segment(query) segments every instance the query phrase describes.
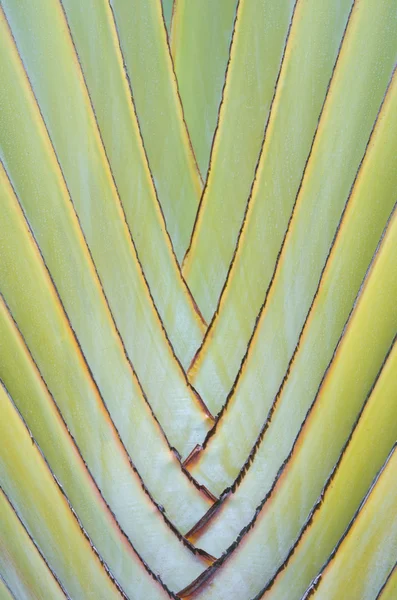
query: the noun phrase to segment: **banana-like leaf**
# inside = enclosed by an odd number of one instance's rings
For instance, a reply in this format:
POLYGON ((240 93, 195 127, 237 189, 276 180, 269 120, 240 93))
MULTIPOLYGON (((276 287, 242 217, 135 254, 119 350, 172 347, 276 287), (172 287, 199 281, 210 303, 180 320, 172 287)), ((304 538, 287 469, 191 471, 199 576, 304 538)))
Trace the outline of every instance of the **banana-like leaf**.
POLYGON ((167 28, 167 29, 169 36, 171 32, 171 24, 173 15, 174 5, 175 0, 162 0, 163 13, 165 24, 167 28))
POLYGON ((306 523, 298 541, 291 549, 286 563, 282 565, 276 578, 258 598, 281 600, 287 597, 291 600, 300 599, 334 549, 370 486, 372 480, 385 461, 397 437, 397 380, 395 376, 397 365, 397 345, 395 341, 393 348, 383 368, 354 430, 329 480, 306 523))
POLYGON ((35 439, 45 456, 49 466, 77 513, 86 532, 121 586, 129 597, 146 597, 161 598, 167 596, 153 580, 153 575, 147 571, 146 567, 108 508, 63 420, 55 401, 49 392, 9 312, 4 302, 0 299, 0 376, 35 439))
MULTIPOLYGON (((48 565, 24 527, 2 489, 0 487, 0 571, 3 575, 8 586, 16 598, 23 600, 38 599, 48 597, 58 600, 64 600, 66 596, 65 592, 51 571, 48 565)), ((9 594, 4 582, 2 587, 0 579, 0 590, 5 588, 9 594)), ((0 592, 0 598, 3 598, 2 592, 0 592)))
MULTIPOLYGON (((253 518, 256 508, 267 493, 291 447, 313 399, 340 337, 363 279, 395 201, 395 192, 397 185, 397 76, 394 80, 384 105, 381 117, 375 130, 359 175, 352 190, 346 210, 343 216, 312 305, 300 338, 298 347, 276 398, 270 406, 265 423, 241 473, 233 483, 231 494, 229 489, 211 511, 217 509, 208 532, 195 530, 195 543, 217 556, 233 541, 243 527, 253 518), (377 203, 372 200, 381 196, 384 202, 377 203)), ((262 394, 268 390, 264 385, 262 394)))
POLYGON ((31 2, 0 0, 0 600, 106 599, 296 600, 313 597, 360 600, 394 600, 397 588, 397 401, 397 13, 395 0, 40 0, 31 2))
MULTIPOLYGON (((12 595, 11 591, 0 574, 0 599, 3 600, 15 600, 15 597, 16 596, 12 595)), ((23 596, 21 600, 24 600, 23 596)))
POLYGON ((281 0, 277 3, 270 0, 245 0, 239 2, 226 80, 216 133, 211 154, 208 177, 201 201, 189 250, 183 262, 183 273, 205 319, 209 322, 215 309, 233 252, 253 178, 263 138, 263 133, 270 109, 294 6, 296 0, 281 0))
POLYGON ((203 570, 205 563, 200 557, 172 527, 166 515, 159 511, 146 489, 129 456, 112 421, 107 408, 95 384, 46 271, 37 248, 33 243, 23 216, 3 171, 0 188, 2 208, 2 219, 0 229, 2 252, 0 279, 4 297, 34 359, 37 364, 86 463, 105 499, 125 532, 134 542, 135 548, 152 569, 164 577, 165 583, 176 590, 181 587, 180 582, 203 570), (174 560, 181 561, 182 568, 176 572, 174 560), (146 536, 146 529, 150 529, 152 535, 146 536))
POLYGON ((352 600, 369 600, 375 597, 389 569, 393 566, 397 553, 397 522, 395 517, 397 509, 397 453, 395 447, 388 460, 380 473, 373 483, 372 488, 354 519, 349 530, 338 546, 336 552, 324 570, 314 583, 312 589, 306 594, 304 598, 322 598, 327 600, 341 598, 346 592, 352 600))
POLYGON ((397 595, 397 561, 394 567, 381 589, 376 599, 377 600, 393 600, 397 595))
MULTIPOLYGON (((139 333, 138 309, 133 303, 139 304, 145 320, 152 319, 156 313, 151 306, 150 293, 145 282, 127 224, 118 193, 101 140, 87 90, 68 31, 64 15, 58 3, 46 0, 23 7, 9 0, 3 0, 3 6, 40 107, 50 137, 100 278, 119 327, 124 332, 120 320, 120 310, 128 311, 121 301, 128 302, 128 307, 134 322, 135 337, 144 337, 144 332, 139 333), (33 26, 41 26, 43 34, 35 42, 33 26), (92 227, 92 214, 95 214, 96 228, 92 227), (34 44, 35 52, 28 52, 34 44), (59 114, 64 114, 65 118, 59 120, 59 114), (73 135, 69 135, 72 127, 73 135)), ((182 317, 183 325, 178 327, 179 333, 173 340, 176 354, 188 362, 194 350, 194 321, 191 340, 188 335, 186 317, 182 317)), ((196 322, 197 338, 201 339, 200 329, 196 322)), ((153 330, 160 329, 157 322, 153 330)), ((174 308, 167 306, 167 313, 174 308)))
POLYGON ((53 477, 31 434, 22 421, 4 387, 0 384, 0 434, 2 442, 0 453, 0 474, 4 491, 12 501, 14 508, 30 535, 46 558, 50 567, 54 570, 68 595, 75 598, 101 598, 108 600, 121 597, 121 593, 110 572, 104 564, 80 524, 61 488, 53 477))
POLYGON ((222 556, 195 582, 182 592, 182 596, 204 599, 227 599, 233 593, 241 600, 249 600, 261 591, 264 582, 271 579, 288 554, 335 465, 389 350, 397 328, 397 306, 395 299, 397 292, 397 211, 395 211, 363 285, 350 318, 330 364, 324 376, 315 400, 312 404, 291 450, 270 490, 257 510, 254 518, 222 556))
MULTIPOLYGON (((78 334, 90 366, 103 397, 121 436, 138 470, 143 473, 146 485, 159 503, 167 509, 172 519, 178 504, 190 507, 182 511, 177 510, 182 519, 179 524, 182 529, 188 529, 193 523, 197 515, 196 510, 202 511, 208 508, 208 501, 190 483, 180 469, 179 461, 168 445, 160 426, 154 417, 128 361, 102 296, 75 217, 69 209, 67 199, 63 204, 64 190, 59 190, 55 167, 48 157, 48 170, 41 170, 46 161, 46 156, 36 144, 28 145, 28 140, 37 141, 36 136, 24 138, 24 147, 30 156, 43 159, 32 163, 31 171, 25 167, 25 177, 24 186, 21 190, 30 206, 37 209, 37 223, 43 223, 39 240, 48 260, 48 264, 59 285, 58 289, 66 303, 73 327, 78 334), (43 197, 53 198, 59 209, 56 220, 51 219, 48 205, 39 201, 43 197), (169 477, 169 489, 161 485, 159 475, 166 467, 169 477), (54 251, 55 242, 66 244, 64 253, 54 251), (29 195, 29 185, 33 180, 37 186, 37 194, 29 195), (79 294, 79 284, 84 281, 84 295, 79 294), (160 497, 155 491, 160 488, 160 497), (43 189, 45 180, 48 187, 43 189)), ((11 284, 15 286, 14 271, 16 265, 29 270, 27 259, 20 252, 25 243, 30 252, 37 254, 33 261, 36 269, 43 274, 44 270, 21 212, 18 208, 16 199, 6 193, 9 184, 2 173, 2 222, 0 226, 2 234, 7 235, 11 284), (20 264, 13 252, 18 239, 22 240, 19 256, 20 264), (6 221, 7 203, 12 214, 13 226, 6 221), (19 231, 12 236, 13 227, 19 231)), ((1 278, 1 289, 5 294, 6 256, 2 251, 1 278)), ((4 118, 9 103, 2 102, 4 118)), ((6 82, 6 72, 2 69, 2 81, 6 82)), ((45 320, 41 323, 44 333, 47 327, 45 320)), ((29 313, 27 313, 25 328, 29 322, 29 313)), ((51 337, 51 330, 45 333, 51 337)), ((28 308, 30 299, 26 298, 28 308)))
POLYGON ((336 3, 332 0, 304 0, 297 3, 278 84, 246 217, 216 312, 189 373, 190 379, 198 390, 202 391, 214 411, 218 412, 233 383, 255 326, 256 318, 261 309, 288 222, 310 152, 321 112, 352 6, 352 0, 336 3))
MULTIPOLYGON (((208 434, 204 449, 190 472, 216 495, 237 476, 258 436, 274 397, 278 390, 293 354, 320 279, 321 273, 351 189, 366 152, 371 132, 382 108, 397 57, 397 39, 391 26, 389 36, 384 35, 380 41, 380 32, 393 21, 397 29, 397 13, 392 2, 385 0, 384 11, 377 11, 378 0, 365 0, 356 5, 357 11, 352 17, 349 30, 328 96, 312 152, 274 276, 248 350, 223 412, 213 431, 208 434), (370 95, 364 92, 377 61, 382 61, 382 67, 377 69, 377 78, 370 95), (240 444, 231 443, 239 430, 240 444), (333 169, 329 168, 329 155, 333 156, 333 169), (354 88, 350 88, 353 75, 356 71, 354 88)), ((214 404, 205 396, 212 410, 214 404)))
MULTIPOLYGON (((269 348, 274 356, 273 332, 276 327, 279 332, 278 340, 289 348, 278 352, 288 352, 287 361, 296 346, 296 340, 312 298, 317 281, 348 194, 366 147, 369 135, 397 57, 397 46, 393 25, 379 41, 380 34, 391 22, 397 25, 393 2, 386 0, 380 2, 366 0, 355 5, 324 107, 311 152, 300 186, 294 209, 282 249, 280 244, 291 211, 295 188, 283 165, 291 162, 287 155, 280 163, 279 176, 274 179, 267 153, 263 154, 239 247, 225 292, 228 297, 219 308, 219 335, 214 331, 214 348, 211 333, 208 338, 208 356, 204 350, 202 362, 196 366, 200 373, 192 377, 193 384, 203 396, 214 414, 219 411, 234 382, 255 322, 259 319, 247 362, 257 371, 266 361, 263 348, 269 348), (279 178, 284 181, 285 190, 280 203, 279 189, 271 186, 279 178), (365 93, 379 60, 380 66, 370 94, 365 93), (287 303, 280 299, 281 295, 293 293, 294 300, 287 303), (231 309, 236 302, 240 303, 238 311, 230 313, 226 303, 231 309), (246 325, 244 319, 240 328, 241 314, 248 315, 246 325), (277 258, 278 270, 272 273, 277 258), (263 230, 269 222, 269 232, 263 230), (272 322, 270 335, 267 327, 272 322)), ((255 397, 258 392, 250 380, 251 392, 255 397)), ((258 388, 262 386, 262 379, 258 379, 258 388)), ((313 16, 313 9, 308 14, 310 20, 313 16)), ((287 140, 288 151, 292 150, 287 140)))
POLYGON ((183 117, 183 112, 179 97, 164 25, 160 0, 150 0, 146 2, 139 0, 109 0, 114 14, 125 64, 136 106, 143 138, 155 184, 165 215, 167 225, 177 257, 181 261, 188 246, 202 187, 202 183, 183 117))
MULTIPOLYGON (((96 117, 98 126, 137 253, 155 303, 171 341, 176 349, 181 348, 181 355, 185 355, 186 347, 182 340, 195 346, 202 338, 204 327, 196 310, 194 302, 183 279, 167 232, 161 207, 156 196, 156 192, 147 161, 130 89, 124 71, 123 58, 111 9, 107 0, 93 1, 81 3, 76 0, 61 0, 63 5, 96 117)), ((71 99, 65 96, 63 113, 71 99)))
POLYGON ((184 114, 199 168, 204 179, 206 178, 212 142, 215 130, 229 56, 230 46, 238 0, 201 0, 197 2, 189 0, 176 0, 172 28, 172 53, 184 114))
MULTIPOLYGON (((54 127, 59 130, 59 142, 71 140, 72 149, 66 142, 63 152, 75 193, 72 199, 79 202, 80 223, 84 219, 89 238, 91 253, 96 262, 94 266, 85 243, 66 185, 37 106, 18 58, 11 36, 3 17, 1 41, 2 90, 0 124, 1 154, 12 182, 32 229, 89 364, 96 378, 106 378, 102 374, 105 357, 103 351, 117 344, 117 333, 113 323, 106 323, 114 316, 117 328, 123 336, 125 350, 137 371, 144 389, 172 445, 185 457, 209 427, 210 419, 206 415, 195 392, 188 386, 182 367, 173 354, 150 297, 142 272, 133 257, 134 251, 125 222, 117 211, 115 189, 111 181, 109 170, 101 171, 100 165, 93 172, 90 166, 95 147, 81 155, 83 163, 76 169, 72 168, 74 159, 79 163, 79 150, 74 145, 75 137, 62 130, 62 124, 52 103, 48 103, 48 110, 53 110, 54 127), (127 270, 123 276, 115 267, 115 257, 105 242, 106 233, 112 229, 114 235, 113 242, 120 250, 123 257, 122 263, 127 270), (92 210, 98 222, 102 220, 102 227, 92 227, 92 210), (101 282, 110 294, 106 300, 101 287, 101 282), (175 410, 175 420, 169 420, 167 416, 175 410), (102 283, 98 278, 95 270, 101 261, 98 270, 102 283), (84 285, 84 296, 78 289, 84 285), (101 327, 108 330, 102 336, 101 327), (106 188, 110 195, 105 195, 106 188)), ((55 41, 65 39, 61 34, 62 28, 68 34, 63 14, 59 8, 60 34, 50 39, 55 41)), ((31 4, 32 11, 47 8, 56 12, 56 3, 31 4)), ((92 125, 93 142, 100 142, 92 115, 86 115, 88 125, 92 125)), ((22 20, 29 15, 16 4, 11 2, 12 8, 22 20)), ((106 402, 114 392, 108 370, 106 402)), ((69 64, 72 74, 77 74, 77 58, 69 64)), ((103 148, 98 144, 99 158, 105 159, 103 148)), ((86 123, 84 115, 77 109, 75 113, 86 123)), ((53 71, 58 70, 58 61, 53 61, 53 71)), ((54 93, 54 86, 47 86, 48 93, 54 93)), ((65 49, 73 50, 70 39, 65 49)), ((83 88, 71 86, 79 94, 83 88)))

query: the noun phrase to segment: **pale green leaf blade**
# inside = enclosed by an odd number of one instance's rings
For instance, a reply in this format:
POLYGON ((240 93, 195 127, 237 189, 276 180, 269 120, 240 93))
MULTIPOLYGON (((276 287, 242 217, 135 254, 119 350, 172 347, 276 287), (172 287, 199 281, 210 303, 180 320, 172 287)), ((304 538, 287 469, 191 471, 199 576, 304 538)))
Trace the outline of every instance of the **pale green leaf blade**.
POLYGON ((174 66, 186 122, 199 168, 204 180, 206 179, 212 143, 215 131, 225 78, 238 0, 201 0, 197 2, 189 0, 176 0, 174 10, 171 44, 174 66))
POLYGON ((397 509, 397 453, 395 448, 374 483, 360 510, 353 521, 347 534, 337 549, 336 553, 313 585, 314 593, 309 592, 304 598, 336 600, 348 592, 350 600, 372 600, 377 594, 385 576, 393 565, 397 555, 397 521, 395 517, 397 509))
POLYGON ((366 494, 372 480, 385 461, 397 437, 397 380, 395 376, 397 365, 397 346, 396 341, 392 350, 367 401, 362 414, 340 458, 296 544, 291 549, 286 563, 282 565, 275 580, 261 597, 270 600, 282 600, 287 596, 292 600, 299 600, 330 555, 366 494))
POLYGON ((165 584, 176 590, 205 568, 205 563, 180 535, 150 496, 129 457, 94 381, 47 272, 43 264, 3 170, 0 170, 1 184, 0 188, 2 212, 0 227, 0 244, 2 251, 2 260, 0 264, 0 287, 12 314, 41 373, 63 416, 100 491, 136 550, 154 572, 162 577, 165 584), (180 564, 180 569, 175 570, 175 563, 180 564))
POLYGON ((0 376, 31 432, 44 454, 48 464, 76 511, 86 532, 123 589, 131 598, 148 597, 159 600, 168 596, 144 565, 108 508, 84 463, 78 448, 68 431, 56 404, 49 392, 16 326, 3 301, 0 299, 0 376))
POLYGON ((208 322, 214 313, 233 253, 242 221, 263 139, 264 130, 271 106, 294 5, 296 0, 281 0, 277 3, 270 0, 243 0, 239 4, 230 56, 230 60, 219 118, 219 123, 213 145, 208 176, 189 249, 183 263, 183 273, 204 317, 208 322))
MULTIPOLYGON (((54 3, 31 4, 32 14, 11 3, 11 8, 16 14, 21 39, 26 44, 27 19, 36 20, 47 8, 49 39, 43 36, 41 60, 49 59, 48 69, 60 86, 69 72, 71 79, 68 100, 75 99, 77 108, 73 115, 84 139, 71 134, 64 121, 58 119, 57 102, 65 99, 43 70, 42 61, 34 61, 34 74, 42 85, 42 90, 67 170, 69 183, 73 184, 73 200, 78 203, 78 213, 107 296, 108 307, 82 236, 66 186, 50 144, 38 110, 4 22, 3 49, 2 54, 1 125, 0 130, 1 152, 15 188, 53 277, 84 351, 88 353, 90 366, 94 357, 94 376, 101 378, 105 359, 104 350, 114 347, 115 328, 107 332, 108 339, 98 342, 92 335, 109 320, 109 306, 125 346, 124 350, 136 370, 144 390, 172 445, 185 456, 204 435, 209 422, 195 393, 187 384, 185 373, 173 354, 154 307, 134 252, 126 225, 117 207, 117 198, 84 89, 78 81, 78 65, 61 8, 54 3), (44 52, 45 40, 50 44, 60 44, 65 54, 48 53, 44 52), (59 35, 50 34, 53 17, 60 27, 59 35), (92 297, 101 313, 99 317, 91 312, 92 297), (87 144, 90 150, 83 154, 80 148, 87 144), (65 72, 58 69, 62 56, 65 72), (82 283, 88 295, 81 293, 82 283), (179 417, 169 419, 169 413, 179 417)), ((106 381, 109 394, 114 394, 109 377, 106 381)))
POLYGON ((397 595, 397 561, 396 564, 386 580, 384 585, 377 596, 376 600, 393 600, 397 595))
POLYGON ((10 590, 6 584, 3 578, 0 573, 0 599, 3 600, 15 600, 15 596, 13 595, 12 594, 10 590))
MULTIPOLYGON (((65 600, 66 596, 63 590, 20 521, 8 499, 0 486, 0 571, 4 577, 8 587, 19 600, 38 600, 49 596, 55 600, 65 600)), ((0 598, 3 600, 4 588, 8 594, 5 598, 13 598, 0 577, 0 598)))
POLYGON ((80 525, 67 500, 48 469, 44 459, 12 404, 3 386, 0 384, 0 434, 2 441, 0 452, 0 483, 30 535, 35 541, 70 597, 109 600, 122 597, 119 591, 80 525))
POLYGON ((319 118, 352 5, 352 0, 336 3, 332 0, 300 0, 296 8, 278 85, 262 151, 256 181, 253 188, 248 211, 235 254, 217 309, 204 341, 189 372, 190 379, 208 400, 213 410, 218 411, 235 378, 245 353, 266 293, 299 187, 318 123, 319 118))
POLYGON ((114 15, 127 72, 129 77, 137 111, 138 118, 154 181, 165 216, 168 230, 170 234, 178 260, 181 261, 187 248, 193 226, 202 187, 201 181, 184 120, 164 24, 160 0, 144 2, 140 0, 110 0, 114 15))
MULTIPOLYGON (((136 250, 156 306, 169 337, 178 355, 189 353, 189 346, 196 347, 202 340, 204 327, 188 289, 181 276, 179 265, 172 247, 147 161, 130 89, 126 75, 112 12, 107 0, 92 0, 82 3, 77 0, 61 0, 63 5, 91 100, 101 136, 136 250)), ((63 110, 67 110, 66 101, 63 110)))
POLYGON ((259 507, 253 521, 233 546, 199 579, 201 583, 191 598, 225 600, 230 598, 231 590, 237 591, 239 600, 249 600, 259 593, 284 561, 307 519, 336 463, 387 355, 397 330, 397 306, 395 302, 397 291, 397 211, 395 211, 363 285, 359 297, 331 363, 325 374, 319 390, 290 453, 270 492, 259 507))
POLYGON ((366 152, 368 143, 390 82, 397 57, 397 39, 393 32, 397 26, 397 13, 391 0, 385 0, 381 12, 378 0, 364 0, 355 6, 332 83, 306 172, 272 282, 241 369, 234 383, 224 411, 206 445, 200 467, 192 469, 192 473, 214 493, 218 494, 237 476, 255 443, 293 355, 322 274, 323 268, 351 189, 366 152), (241 444, 227 444, 242 427, 242 421, 244 428, 241 444), (217 478, 215 488, 210 478, 217 478), (222 475, 222 463, 226 476, 222 475), (373 81, 369 92, 367 86, 373 81), (333 167, 329 169, 330 159, 333 167))
POLYGON ((174 5, 175 0, 162 0, 163 14, 165 23, 168 33, 169 37, 171 33, 171 24, 173 15, 174 5))
POLYGON ((201 535, 195 537, 197 545, 218 556, 237 536, 240 531, 254 517, 256 509, 269 490, 292 446, 339 340, 361 284, 393 207, 397 185, 397 76, 386 99, 363 164, 341 222, 305 325, 300 335, 298 347, 276 396, 265 382, 262 390, 263 396, 268 395, 269 409, 263 426, 242 472, 233 483, 233 494, 225 496, 223 505, 212 520, 210 528, 201 535), (374 198, 382 198, 382 202, 374 202, 374 198))

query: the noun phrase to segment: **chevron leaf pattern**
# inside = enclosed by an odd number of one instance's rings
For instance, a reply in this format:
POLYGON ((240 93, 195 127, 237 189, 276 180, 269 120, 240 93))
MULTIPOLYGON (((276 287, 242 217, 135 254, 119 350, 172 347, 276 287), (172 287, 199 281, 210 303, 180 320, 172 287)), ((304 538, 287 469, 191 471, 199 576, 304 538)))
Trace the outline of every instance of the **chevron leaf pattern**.
POLYGON ((0 600, 167 600, 395 600, 397 592, 397 3, 393 0, 0 0, 0 600))

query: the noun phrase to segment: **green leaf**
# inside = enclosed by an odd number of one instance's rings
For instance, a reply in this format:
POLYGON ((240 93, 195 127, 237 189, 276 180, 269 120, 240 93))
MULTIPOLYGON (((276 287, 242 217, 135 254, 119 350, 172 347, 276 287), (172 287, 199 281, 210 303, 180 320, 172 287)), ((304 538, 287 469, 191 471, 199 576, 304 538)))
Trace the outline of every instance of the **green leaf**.
POLYGON ((397 453, 394 449, 374 483, 360 510, 353 521, 346 535, 338 546, 336 553, 313 585, 314 593, 308 592, 307 598, 327 599, 340 597, 348 590, 349 597, 353 600, 362 600, 374 598, 393 563, 397 552, 397 522, 395 517, 397 509, 397 488, 395 484, 397 475, 397 453))
POLYGON ((208 600, 294 600, 313 597, 391 600, 396 595, 397 519, 396 459, 397 400, 397 14, 394 0, 38 0, 31 2, 0 1, 0 600, 46 600, 51 598, 157 600, 184 598, 208 600))
POLYGON ((132 598, 136 594, 152 598, 163 598, 168 596, 155 581, 136 552, 106 504, 96 484, 86 466, 78 448, 63 419, 55 400, 49 392, 3 300, 0 300, 0 376, 45 457, 48 464, 79 517, 85 530, 106 563, 126 593, 132 598))
MULTIPOLYGON (((37 86, 42 83, 43 96, 54 127, 69 183, 67 187, 45 127, 4 20, 3 26, 1 61, 3 86, 1 92, 0 138, 2 157, 20 202, 45 259, 69 318, 95 377, 105 379, 106 352, 109 348, 120 357, 126 354, 136 370, 141 384, 171 443, 185 456, 207 431, 210 421, 194 391, 189 386, 181 364, 176 360, 149 294, 120 206, 95 123, 81 79, 63 13, 53 2, 30 5, 33 15, 12 3, 12 9, 21 20, 39 18, 45 23, 45 8, 49 11, 49 23, 58 16, 59 32, 42 39, 43 46, 32 75, 37 86), (82 136, 70 135, 70 125, 58 118, 57 99, 65 81, 67 72, 71 78, 68 96, 69 105, 76 99, 76 109, 71 117, 82 136), (49 85, 42 68, 44 60, 50 61, 48 68, 60 87, 49 85), (64 72, 59 70, 63 50, 65 54, 64 72), (45 52, 45 41, 53 48, 53 53, 45 52), (124 348, 119 348, 118 331, 122 336, 124 348), (89 246, 88 250, 80 227, 81 223, 89 246), (62 46, 57 59, 56 49, 58 42, 62 46), (180 416, 172 420, 168 419, 169 413, 180 416), (95 214, 95 228, 91 214, 95 214), (108 330, 102 336, 101 328, 108 330)), ((107 390, 106 403, 114 392, 113 374, 111 364, 106 379, 107 390)), ((121 360, 113 355, 114 362, 121 360)), ((66 97, 60 93, 60 101, 66 97)))
POLYGON ((171 24, 174 7, 174 4, 175 0, 162 0, 163 12, 164 19, 166 27, 167 27, 168 35, 170 35, 171 29, 171 24))
POLYGON ((286 563, 282 565, 274 581, 260 598, 275 600, 281 600, 288 596, 291 600, 295 598, 300 599, 334 549, 367 492, 373 479, 385 461, 397 437, 397 381, 395 375, 397 367, 397 345, 395 341, 393 347, 379 375, 373 390, 367 400, 363 411, 327 483, 313 509, 310 518, 305 525, 296 544, 291 548, 286 563))
MULTIPOLYGON (((209 435, 198 465, 190 471, 215 494, 219 494, 237 476, 257 438, 295 350, 322 273, 340 219, 349 196, 350 191, 367 150, 368 141, 389 84, 397 57, 397 46, 391 21, 397 26, 397 13, 389 0, 385 0, 384 11, 378 11, 379 3, 375 0, 364 0, 355 6, 316 137, 291 220, 270 287, 248 350, 221 417, 214 432, 209 435), (364 94, 375 69, 377 76, 371 87, 371 94, 364 94), (241 442, 237 445, 228 443, 240 431, 241 442), (379 36, 390 25, 389 35, 379 36)), ((215 408, 208 395, 204 395, 212 412, 215 408)), ((211 386, 218 391, 217 401, 221 397, 219 387, 211 386)), ((395 152, 394 142, 391 151, 395 152)))
MULTIPOLYGON (((187 286, 182 279, 178 263, 173 250, 147 161, 132 96, 124 70, 123 60, 113 16, 108 2, 92 0, 82 3, 75 0, 63 0, 63 5, 81 66, 99 130, 136 251, 155 303, 170 339, 178 355, 182 357, 192 351, 201 341, 205 330, 187 286)), ((70 101, 69 93, 63 97, 58 97, 57 102, 64 113, 70 101)))
MULTIPOLYGON (((0 454, 0 475, 3 488, 27 530, 55 572, 69 596, 77 598, 101 598, 108 600, 121 597, 119 590, 80 525, 60 487, 58 486, 37 446, 16 411, 4 387, 0 384, 0 406, 2 417, 0 421, 0 432, 2 443, 0 454)), ((10 526, 10 519, 4 524, 10 526)))
POLYGON ((392 600, 396 597, 397 591, 397 562, 381 589, 376 599, 377 600, 392 600))
POLYGON ((295 1, 291 0, 281 0, 276 3, 270 0, 241 1, 239 5, 230 56, 230 60, 217 129, 213 145, 207 179, 188 253, 183 262, 183 273, 205 319, 209 322, 215 309, 230 263, 247 202, 262 142, 265 125, 268 118, 295 1))
POLYGON ((319 120, 352 5, 351 0, 336 3, 332 0, 307 0, 298 2, 294 15, 278 84, 261 153, 260 161, 245 220, 217 309, 202 345, 189 372, 190 379, 208 400, 214 412, 218 412, 234 381, 253 331, 270 282, 279 251, 284 237, 317 129, 319 120))
POLYGON ((3 579, 0 573, 0 599, 3 600, 14 600, 15 598, 12 594, 8 587, 3 579))
POLYGON ((296 540, 339 456, 348 439, 355 422, 382 366, 397 330, 397 307, 395 300, 397 289, 397 212, 396 210, 375 256, 348 323, 330 364, 324 376, 316 397, 307 415, 291 450, 270 490, 258 508, 251 524, 242 531, 235 544, 198 579, 197 588, 191 598, 227 600, 233 591, 241 600, 252 598, 262 590, 264 582, 269 581, 286 558, 291 547, 296 540))
POLYGON ((4 297, 34 359, 99 489, 124 531, 133 542, 135 548, 151 569, 163 577, 166 584, 176 590, 205 568, 204 561, 171 526, 166 516, 159 510, 146 490, 126 451, 87 365, 42 261, 38 249, 34 243, 4 171, 0 171, 2 218, 0 229, 0 245, 2 249, 2 261, 0 267, 0 282, 4 297), (182 567, 175 572, 175 559, 182 567), (149 537, 146 533, 147 529, 152 533, 149 537))
MULTIPOLYGON (((43 598, 49 596, 55 600, 64 600, 66 596, 62 588, 27 532, 2 489, 0 487, 0 571, 4 576, 8 586, 16 598, 23 600, 33 598, 43 598)), ((5 586, 4 582, 0 578, 0 598, 12 598, 11 594, 5 586)))
POLYGON ((179 92, 181 97, 186 122, 200 171, 205 180, 207 174, 211 148, 216 126, 228 62, 231 42, 238 0, 201 0, 197 2, 189 0, 176 0, 172 28, 172 52, 179 92))
MULTIPOLYGON (((244 465, 242 473, 233 482, 233 494, 226 494, 221 508, 215 516, 208 531, 194 538, 196 543, 214 555, 219 555, 237 536, 240 531, 254 516, 256 509, 269 490, 291 448, 313 400, 340 338, 367 270, 393 206, 397 184, 397 76, 393 83, 385 102, 359 174, 351 193, 307 318, 300 334, 297 348, 289 365, 280 387, 275 395, 272 381, 263 381, 262 396, 268 400, 268 412, 252 451, 247 445, 247 450, 250 454, 244 465), (377 197, 382 197, 383 201, 379 203, 372 200, 377 197)), ((235 460, 244 441, 229 455, 235 460)))
POLYGON ((188 245, 202 188, 202 184, 184 121, 175 78, 162 15, 160 0, 145 2, 138 0, 109 0, 113 10, 121 47, 135 102, 143 138, 155 184, 165 216, 168 229, 179 261, 181 261, 188 245))

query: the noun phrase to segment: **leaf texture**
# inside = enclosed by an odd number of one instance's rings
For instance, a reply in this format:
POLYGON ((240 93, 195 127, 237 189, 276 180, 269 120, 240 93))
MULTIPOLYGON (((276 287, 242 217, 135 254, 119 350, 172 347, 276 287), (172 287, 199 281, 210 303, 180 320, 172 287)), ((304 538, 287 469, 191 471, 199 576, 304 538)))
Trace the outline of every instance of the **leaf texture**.
POLYGON ((396 596, 397 524, 396 486, 397 400, 397 14, 395 0, 53 0, 0 1, 0 600, 102 599, 302 600, 306 598, 392 600, 396 596))

